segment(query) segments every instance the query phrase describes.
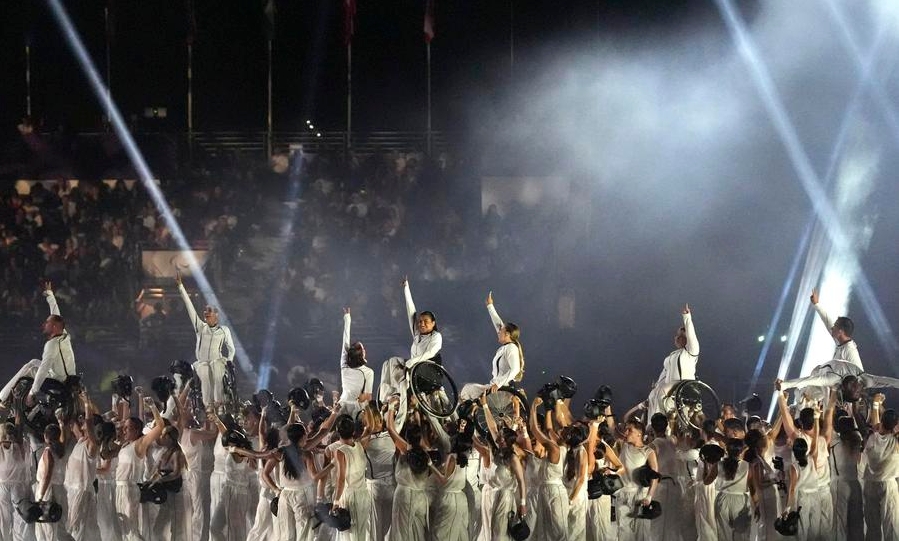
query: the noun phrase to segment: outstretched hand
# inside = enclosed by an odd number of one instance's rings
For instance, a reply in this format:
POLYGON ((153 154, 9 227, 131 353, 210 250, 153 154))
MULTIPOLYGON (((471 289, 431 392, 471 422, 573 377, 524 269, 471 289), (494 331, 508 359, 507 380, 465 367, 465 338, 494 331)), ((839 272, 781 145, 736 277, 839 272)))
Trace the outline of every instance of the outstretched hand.
POLYGON ((485 302, 487 306, 489 306, 493 304, 493 302, 492 291, 489 291, 485 302))
POLYGON ((780 391, 782 390, 781 387, 782 382, 783 384, 783 380, 779 378, 777 378, 774 383, 775 389, 775 390, 780 391))
POLYGON ((50 280, 46 280, 43 284, 43 289, 45 293, 52 293, 52 283, 50 280))
POLYGON ((403 279, 401 283, 401 287, 405 287, 404 288, 408 286, 408 275, 404 275, 403 279))
POLYGON ((176 269, 175 276, 175 280, 177 285, 180 286, 183 284, 182 276, 180 271, 176 269))
POLYGON ((351 310, 349 306, 345 307, 344 308, 344 313, 348 315, 352 314, 351 313, 351 310))
POLYGON ((690 308, 688 304, 685 304, 683 309, 682 312, 683 315, 687 315, 691 313, 691 312, 690 308))
POLYGON ((817 289, 813 289, 811 294, 810 297, 811 304, 816 305, 818 304, 819 299, 819 295, 817 289))

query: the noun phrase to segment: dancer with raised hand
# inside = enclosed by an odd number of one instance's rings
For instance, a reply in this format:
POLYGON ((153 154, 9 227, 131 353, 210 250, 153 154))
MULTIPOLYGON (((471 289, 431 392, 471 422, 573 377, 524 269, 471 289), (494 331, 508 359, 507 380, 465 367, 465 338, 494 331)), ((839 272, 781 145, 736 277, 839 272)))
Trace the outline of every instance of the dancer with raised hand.
MULTIPOLYGON (((35 496, 35 500, 39 502, 55 502, 61 506, 63 518, 67 516, 68 507, 64 482, 66 466, 65 455, 65 439, 64 420, 61 415, 57 417, 58 424, 48 424, 44 431, 44 448, 37 465, 35 496)), ((53 541, 69 538, 65 528, 66 522, 38 523, 35 529, 36 541, 53 541)))
POLYGON ((348 510, 351 518, 351 525, 349 530, 337 532, 337 541, 365 541, 367 537, 372 503, 372 499, 365 482, 366 456, 362 445, 354 439, 355 423, 352 417, 342 413, 335 423, 336 431, 340 441, 333 451, 337 466, 337 476, 333 498, 332 512, 340 508, 348 510))
POLYGON ((664 359, 662 371, 649 396, 648 403, 648 414, 649 418, 656 413, 667 413, 664 400, 673 385, 682 380, 695 380, 700 349, 692 319, 692 311, 687 303, 681 312, 683 324, 676 332, 674 338, 675 349, 664 359))
MULTIPOLYGON (((533 458, 540 461, 536 508, 530 511, 536 516, 535 527, 531 534, 537 539, 564 539, 568 532, 568 521, 570 500, 563 482, 563 477, 568 449, 564 442, 558 440, 555 431, 545 432, 539 425, 537 408, 544 400, 536 396, 532 401, 528 420, 531 432, 542 449, 543 456, 533 458)), ((552 411, 547 408, 546 417, 549 425, 552 411)))
POLYGON ((31 447, 27 440, 22 437, 21 429, 22 414, 18 412, 14 422, 4 421, 0 426, 0 541, 25 541, 34 538, 34 526, 25 522, 15 509, 16 503, 24 499, 30 499, 32 479, 30 468, 32 462, 31 447))
POLYGON ((33 376, 34 380, 25 402, 30 405, 34 402, 34 395, 40 392, 46 379, 52 379, 64 384, 69 377, 76 375, 76 366, 71 337, 66 328, 65 321, 62 317, 53 291, 51 282, 47 281, 44 285, 43 294, 49 306, 50 314, 42 324, 42 331, 47 339, 44 345, 41 359, 33 359, 24 365, 0 392, 0 402, 6 402, 19 379, 26 376, 33 376))
POLYGON ((341 411, 353 417, 366 406, 372 397, 374 374, 373 370, 367 366, 366 351, 363 344, 358 341, 351 344, 351 314, 350 307, 345 307, 344 312, 344 326, 340 360, 341 388, 342 393, 340 397, 341 411))
POLYGON ((815 288, 810 295, 810 301, 822 322, 826 325, 828 330, 836 345, 832 360, 838 360, 845 361, 856 366, 861 370, 864 370, 859 354, 857 345, 853 338, 854 328, 854 324, 852 320, 845 316, 841 316, 834 319, 828 313, 819 303, 819 293, 815 288))
POLYGON ((137 416, 124 420, 121 437, 121 447, 119 451, 115 475, 116 485, 116 508, 122 539, 129 541, 141 541, 149 538, 150 530, 149 520, 145 513, 146 509, 140 502, 138 483, 143 480, 148 449, 159 437, 164 427, 164 422, 155 403, 151 397, 144 397, 144 402, 153 414, 154 420, 152 429, 143 435, 144 424, 137 416))
POLYGON ((383 363, 381 371, 381 377, 379 389, 379 400, 383 403, 387 403, 392 396, 399 396, 400 400, 395 417, 396 429, 401 430, 406 418, 407 408, 407 396, 409 388, 409 382, 406 376, 406 371, 422 361, 435 361, 440 363, 440 352, 442 348, 442 336, 438 329, 435 315, 430 311, 417 312, 407 278, 402 281, 407 316, 412 336, 412 341, 409 358, 392 357, 383 363))
POLYGON ((366 471, 367 485, 372 497, 372 509, 369 530, 369 539, 376 540, 385 539, 390 528, 394 495, 396 488, 396 481, 394 477, 394 458, 397 450, 394 443, 386 429, 381 413, 374 402, 369 402, 362 414, 365 425, 365 434, 362 440, 367 460, 367 467, 366 471))
POLYGON ((388 404, 388 411, 386 417, 386 428, 396 447, 397 458, 395 462, 395 471, 396 487, 392 508, 391 524, 387 539, 391 541, 424 541, 428 540, 429 512, 429 504, 426 491, 429 458, 422 446, 422 430, 420 425, 413 421, 405 423, 402 436, 398 431, 396 425, 396 416, 400 400, 395 397, 388 404))
POLYGON ((86 539, 98 539, 97 500, 93 484, 97 476, 97 466, 99 446, 94 428, 95 409, 86 392, 82 391, 80 396, 84 409, 84 416, 70 421, 71 430, 76 441, 66 462, 64 485, 67 492, 68 504, 67 531, 75 541, 82 541, 86 539))
POLYGON ((193 304, 184 286, 180 272, 176 276, 176 283, 197 338, 195 350, 196 361, 192 365, 200 380, 202 396, 205 406, 216 406, 222 404, 225 398, 223 379, 227 369, 227 363, 232 363, 235 355, 235 349, 230 328, 220 325, 218 309, 212 306, 205 306, 203 313, 203 319, 199 317, 193 304))
POLYGON ((495 354, 492 363, 492 377, 489 384, 468 383, 464 385, 460 393, 460 400, 475 400, 487 390, 492 390, 522 381, 524 371, 524 356, 522 347, 520 343, 520 329, 516 324, 509 322, 503 322, 496 310, 491 291, 485 301, 490 318, 497 335, 497 339, 500 345, 495 354))
POLYGON ((466 468, 472 447, 471 441, 458 432, 452 439, 451 448, 440 468, 434 464, 430 464, 431 475, 435 477, 440 485, 434 514, 430 521, 431 538, 443 541, 467 541, 471 539, 469 532, 469 515, 468 502, 464 490, 467 481, 466 476, 466 468))

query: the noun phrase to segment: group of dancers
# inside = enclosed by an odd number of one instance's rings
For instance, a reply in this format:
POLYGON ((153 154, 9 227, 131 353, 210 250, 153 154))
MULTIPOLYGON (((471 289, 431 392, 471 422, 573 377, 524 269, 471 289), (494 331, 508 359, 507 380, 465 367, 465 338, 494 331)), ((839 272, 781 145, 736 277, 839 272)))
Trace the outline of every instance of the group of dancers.
POLYGON ((766 540, 794 534, 799 539, 899 539, 899 448, 895 435, 899 414, 885 407, 883 394, 868 395, 868 389, 899 386, 899 380, 864 373, 849 318, 830 319, 813 292, 811 300, 837 344, 833 359, 801 379, 777 382, 779 414, 773 425, 726 404, 718 416, 680 421, 669 391, 676 382, 695 379, 699 350, 690 307, 685 304, 674 346, 649 397, 620 417, 613 412, 610 395, 589 402, 582 417, 574 414, 570 396, 541 393, 528 402, 513 391, 509 410, 495 416, 488 397, 504 389, 516 389, 526 369, 519 327, 500 318, 490 293, 485 304, 498 341, 489 383, 466 383, 459 393, 459 407, 446 416, 435 416, 410 385, 410 370, 421 362, 439 363, 443 341, 433 312, 416 310, 407 280, 402 283, 412 340, 409 358, 390 358, 381 365, 378 387, 363 344, 351 340, 351 310, 346 307, 340 357, 341 389, 328 394, 318 380, 291 391, 285 407, 263 390, 245 402, 236 401, 223 382, 235 355, 230 330, 219 323, 217 309, 207 306, 200 316, 178 276, 177 285, 196 335, 195 363, 174 363, 172 373, 154 378, 150 392, 132 387, 126 374, 118 377, 109 409, 100 406, 78 381, 72 341, 49 283, 43 291, 51 311, 42 328, 47 338, 41 358, 25 364, 0 393, 7 420, 0 427, 0 540, 231 540, 448 541, 525 539, 548 540, 766 540), (36 431, 35 412, 48 403, 47 394, 61 388, 71 392, 70 400, 36 431), (788 405, 786 389, 796 389, 793 406, 788 405), (45 511, 55 505, 59 518, 45 511))

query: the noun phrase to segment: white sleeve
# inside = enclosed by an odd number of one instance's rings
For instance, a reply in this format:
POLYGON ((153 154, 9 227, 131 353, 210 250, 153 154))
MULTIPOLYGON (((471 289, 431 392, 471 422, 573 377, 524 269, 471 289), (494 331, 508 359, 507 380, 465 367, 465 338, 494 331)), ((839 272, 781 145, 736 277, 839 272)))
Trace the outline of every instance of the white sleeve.
POLYGON ((428 347, 425 351, 418 355, 407 360, 406 363, 407 366, 412 366, 416 363, 432 359, 434 357, 439 353, 442 347, 442 336, 438 331, 434 331, 429 335, 432 337, 429 342, 428 347))
POLYGON ((407 318, 412 336, 415 337, 417 334, 415 327, 416 309, 408 282, 404 285, 404 294, 407 318))
POLYGON ((498 363, 498 372, 491 382, 491 384, 496 384, 500 386, 506 385, 517 376, 521 369, 521 364, 518 347, 513 343, 502 346, 504 350, 501 358, 498 363))
POLYGON ((487 305, 487 309, 493 325, 494 331, 498 331, 500 327, 501 327, 505 324, 498 314, 493 303, 487 305))
POLYGON ((815 310, 822 321, 826 326, 829 334, 835 322, 835 320, 831 318, 825 309, 819 303, 813 305, 815 310))
MULTIPOLYGON (((229 362, 233 361, 236 353, 231 331, 228 327, 222 326, 223 330, 225 334, 224 344, 228 350, 227 356, 226 357, 229 362)), ((221 354, 221 352, 218 353, 221 354)))
POLYGON ((859 378, 866 388, 871 389, 894 388, 899 388, 899 379, 885 376, 880 376, 863 373, 859 377, 859 378))
POLYGON ((347 313, 344 316, 344 325, 340 361, 340 368, 347 368, 347 351, 350 346, 351 322, 351 315, 347 313))
POLYGON ((857 347, 853 341, 850 345, 856 347, 847 347, 846 349, 847 357, 846 361, 858 367, 859 369, 864 370, 857 347))
POLYGON ((50 314, 60 316, 60 312, 57 301, 54 294, 53 294, 52 290, 46 292, 45 296, 50 310, 50 314))
POLYGON ((694 326, 692 321, 692 317, 690 313, 683 314, 683 322, 685 331, 686 343, 685 351, 695 357, 699 355, 699 345, 694 326))
POLYGON ((192 301, 183 285, 184 284, 178 284, 178 289, 186 308, 189 317, 194 328, 195 332, 199 332, 201 323, 192 301))
POLYGON ((796 388, 815 386, 826 387, 831 387, 840 383, 843 377, 834 372, 827 372, 822 374, 813 374, 808 376, 785 381, 781 382, 781 389, 786 390, 796 388))

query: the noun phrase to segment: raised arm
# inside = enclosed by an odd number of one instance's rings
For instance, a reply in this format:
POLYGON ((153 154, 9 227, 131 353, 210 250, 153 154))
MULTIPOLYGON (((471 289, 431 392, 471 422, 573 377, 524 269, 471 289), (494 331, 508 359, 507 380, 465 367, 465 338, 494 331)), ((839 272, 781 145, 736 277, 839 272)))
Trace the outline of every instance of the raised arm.
POLYGON ((398 452, 405 454, 411 446, 397 431, 395 425, 395 420, 397 400, 392 400, 389 405, 385 425, 389 435, 393 441, 398 452))
POLYGON ((500 317, 496 311, 492 296, 492 291, 488 293, 486 301, 487 310, 491 320, 493 327, 494 331, 498 331, 504 324, 503 320, 500 317))
POLYGON ((57 301, 54 294, 52 290, 52 283, 49 281, 47 281, 44 286, 45 288, 43 294, 45 297, 49 307, 50 313, 52 315, 61 316, 57 301))
POLYGON ((176 272, 176 278, 177 288, 186 308, 188 316, 196 332, 198 332, 201 327, 201 320, 198 315, 192 300, 190 298, 183 284, 180 272, 176 272))
POLYGON ((545 434, 539 425, 537 418, 537 407, 543 402, 541 397, 535 397, 532 402, 530 408, 530 412, 528 422, 530 429, 537 441, 547 449, 547 457, 551 463, 558 464, 560 456, 560 452, 559 445, 545 434))
POLYGON ((818 291, 813 289, 810 300, 819 317, 826 326, 829 333, 835 323, 835 321, 819 303, 819 298, 818 291))
POLYGON ((351 318, 350 307, 346 307, 344 310, 344 324, 340 360, 340 368, 347 368, 347 351, 350 346, 351 326, 351 318))
POLYGON ((151 398, 148 397, 147 407, 149 407, 154 419, 154 426, 150 431, 138 439, 135 445, 135 452, 139 458, 145 458, 147 450, 152 443, 157 441, 165 426, 163 420, 155 403, 151 398))
POLYGON ((699 355, 700 349, 694 326, 692 320, 692 315, 688 304, 686 304, 682 312, 683 324, 685 330, 686 344, 685 350, 694 357, 699 355))
POLYGON ((404 296, 407 315, 407 320, 409 324, 411 334, 414 338, 417 334, 415 326, 417 315, 415 306, 407 278, 404 278, 403 282, 404 296))
POLYGON ((797 431, 791 414, 790 414, 786 399, 786 393, 778 389, 777 395, 777 399, 784 430, 789 441, 792 443, 797 433, 797 431))

